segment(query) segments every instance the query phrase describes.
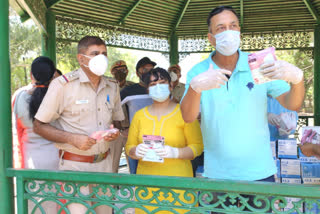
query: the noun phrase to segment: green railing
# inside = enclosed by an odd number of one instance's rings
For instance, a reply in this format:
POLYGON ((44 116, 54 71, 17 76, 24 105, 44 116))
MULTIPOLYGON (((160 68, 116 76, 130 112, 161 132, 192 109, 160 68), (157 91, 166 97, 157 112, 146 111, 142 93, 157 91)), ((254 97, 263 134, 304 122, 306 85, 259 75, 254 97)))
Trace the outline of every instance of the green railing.
POLYGON ((128 208, 135 208, 146 213, 156 213, 164 210, 168 213, 269 213, 313 213, 315 212, 304 211, 303 207, 310 209, 316 204, 320 207, 320 187, 316 185, 302 185, 248 182, 221 180, 217 180, 202 178, 165 177, 122 174, 100 173, 61 171, 29 170, 23 170, 7 169, 7 175, 11 177, 16 177, 18 214, 23 214, 28 213, 27 199, 33 201, 36 207, 30 212, 33 213, 38 208, 44 212, 41 205, 47 201, 51 201, 60 205, 59 213, 63 211, 70 213, 66 205, 72 203, 78 203, 82 204, 88 208, 88 213, 95 213, 94 208, 101 205, 106 205, 112 207, 115 213, 123 213, 128 208), (80 188, 89 184, 96 184, 92 189, 91 194, 83 194, 80 188), (291 202, 291 209, 284 211, 282 208, 288 207, 291 202), (64 203, 60 202, 63 198, 67 201, 64 203), (295 198, 294 203, 289 199, 295 198), (92 206, 87 202, 94 202, 92 206), (61 189, 64 184, 64 190, 61 189), (229 205, 225 204, 229 201, 229 205))

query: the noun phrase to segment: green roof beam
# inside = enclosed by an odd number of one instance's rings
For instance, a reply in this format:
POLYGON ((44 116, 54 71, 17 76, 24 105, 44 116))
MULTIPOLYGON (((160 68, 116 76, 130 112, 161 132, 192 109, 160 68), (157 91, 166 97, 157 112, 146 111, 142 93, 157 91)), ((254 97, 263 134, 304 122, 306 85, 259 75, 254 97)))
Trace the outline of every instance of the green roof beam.
POLYGON ((118 24, 120 25, 124 24, 125 21, 131 14, 136 8, 143 0, 137 0, 131 8, 126 14, 123 18, 121 18, 118 24))
POLYGON ((173 30, 172 30, 173 32, 176 31, 176 30, 179 26, 186 11, 191 0, 185 0, 185 3, 182 9, 177 22, 176 23, 173 30))
POLYGON ((45 4, 43 0, 33 1, 35 0, 18 0, 19 5, 23 8, 38 26, 44 33, 48 33, 47 32, 46 15, 47 9, 45 4))
POLYGON ((303 1, 307 7, 309 11, 318 24, 320 24, 320 18, 318 13, 310 0, 303 0, 303 1))
POLYGON ((244 19, 244 13, 243 0, 240 0, 240 27, 242 28, 243 27, 244 19))
POLYGON ((60 2, 64 1, 62 0, 46 0, 45 2, 46 6, 48 9, 54 6, 60 2))

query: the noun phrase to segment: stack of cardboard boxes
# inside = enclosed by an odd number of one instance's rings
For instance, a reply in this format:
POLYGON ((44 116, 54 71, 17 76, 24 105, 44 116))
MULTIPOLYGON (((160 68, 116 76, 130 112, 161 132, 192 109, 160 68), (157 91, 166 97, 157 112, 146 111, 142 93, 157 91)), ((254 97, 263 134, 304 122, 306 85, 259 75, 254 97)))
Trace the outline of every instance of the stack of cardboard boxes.
MULTIPOLYGON (((320 184, 320 160, 315 157, 307 157, 302 154, 300 149, 298 149, 297 141, 294 139, 290 139, 286 140, 279 140, 276 142, 271 142, 271 145, 275 162, 278 170, 275 176, 277 183, 302 184, 320 184)), ((299 210, 303 213, 303 211, 311 213, 320 213, 320 208, 315 203, 310 210, 299 206, 299 210)), ((293 203, 300 200, 300 198, 287 198, 288 205, 284 209, 285 212, 293 208, 293 203)), ((320 127, 303 127, 302 132, 303 134, 305 130, 316 130, 320 138, 320 127)), ((312 136, 317 138, 317 133, 312 136)))

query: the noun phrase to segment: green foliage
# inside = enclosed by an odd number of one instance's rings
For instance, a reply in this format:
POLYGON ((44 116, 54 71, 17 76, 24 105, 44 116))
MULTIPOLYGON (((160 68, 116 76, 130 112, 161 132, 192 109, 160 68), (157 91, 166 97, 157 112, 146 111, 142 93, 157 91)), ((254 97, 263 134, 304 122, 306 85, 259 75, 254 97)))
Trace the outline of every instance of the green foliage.
POLYGON ((284 51, 277 51, 276 54, 278 59, 280 60, 284 60, 295 65, 301 69, 303 70, 304 74, 305 86, 306 90, 305 101, 301 110, 301 112, 308 113, 312 113, 313 111, 313 82, 314 76, 313 72, 314 66, 314 61, 312 57, 307 54, 308 52, 304 51, 294 50, 288 50, 284 51))
POLYGON ((35 57, 40 55, 40 46, 39 41, 41 41, 41 35, 39 31, 35 25, 27 24, 29 23, 23 24, 21 23, 18 17, 10 7, 10 18, 9 22, 10 30, 10 50, 11 72, 11 88, 12 92, 21 87, 28 84, 30 81, 30 67, 31 63, 35 57))

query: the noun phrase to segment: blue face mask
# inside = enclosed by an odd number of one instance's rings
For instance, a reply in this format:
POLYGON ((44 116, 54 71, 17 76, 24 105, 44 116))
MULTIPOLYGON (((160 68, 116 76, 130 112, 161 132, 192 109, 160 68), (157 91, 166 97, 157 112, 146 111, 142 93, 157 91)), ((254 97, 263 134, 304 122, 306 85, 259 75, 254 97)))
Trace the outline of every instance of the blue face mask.
POLYGON ((162 102, 166 100, 169 97, 170 93, 169 86, 168 84, 157 84, 153 86, 150 86, 149 89, 149 96, 154 100, 158 102, 162 102))

